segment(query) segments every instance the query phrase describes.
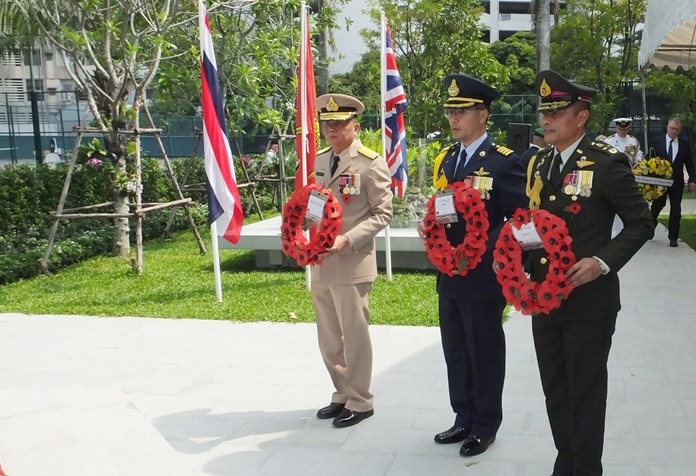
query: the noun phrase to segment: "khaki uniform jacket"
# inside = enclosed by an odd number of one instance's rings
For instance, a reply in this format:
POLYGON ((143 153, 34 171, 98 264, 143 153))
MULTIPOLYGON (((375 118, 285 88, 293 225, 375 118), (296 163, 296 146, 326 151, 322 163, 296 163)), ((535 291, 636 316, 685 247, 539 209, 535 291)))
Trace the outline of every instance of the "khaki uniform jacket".
POLYGON ((329 189, 337 198, 342 207, 343 223, 340 234, 346 235, 350 245, 340 252, 325 259, 322 264, 313 267, 311 282, 324 285, 352 284, 375 281, 377 273, 375 242, 375 236, 392 221, 392 193, 390 189, 391 180, 386 160, 375 152, 365 147, 357 138, 350 146, 339 154, 340 160, 336 173, 331 177, 331 159, 334 153, 329 149, 318 155, 315 160, 315 179, 317 184, 329 189), (339 189, 339 178, 341 174, 360 174, 360 190, 358 194, 350 195, 348 201, 344 200, 343 194, 339 189))

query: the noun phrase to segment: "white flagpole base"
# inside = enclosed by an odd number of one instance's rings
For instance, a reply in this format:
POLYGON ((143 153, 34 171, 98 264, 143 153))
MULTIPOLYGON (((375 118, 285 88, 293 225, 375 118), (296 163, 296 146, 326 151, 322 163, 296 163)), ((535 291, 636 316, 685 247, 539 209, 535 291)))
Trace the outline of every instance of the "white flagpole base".
POLYGON ((216 221, 210 225, 211 235, 211 239, 213 255, 214 275, 215 280, 216 302, 223 302, 222 292, 221 281, 221 275, 219 253, 218 238, 216 221))

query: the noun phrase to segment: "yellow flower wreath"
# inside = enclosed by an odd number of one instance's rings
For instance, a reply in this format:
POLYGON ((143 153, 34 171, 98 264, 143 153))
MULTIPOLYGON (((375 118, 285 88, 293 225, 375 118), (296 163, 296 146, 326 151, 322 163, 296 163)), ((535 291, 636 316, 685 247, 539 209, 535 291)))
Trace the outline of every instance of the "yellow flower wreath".
POLYGON ((673 171, 671 163, 667 160, 657 157, 653 157, 639 162, 632 169, 638 183, 641 192, 644 198, 648 201, 652 201, 663 195, 671 184, 671 180, 673 171))

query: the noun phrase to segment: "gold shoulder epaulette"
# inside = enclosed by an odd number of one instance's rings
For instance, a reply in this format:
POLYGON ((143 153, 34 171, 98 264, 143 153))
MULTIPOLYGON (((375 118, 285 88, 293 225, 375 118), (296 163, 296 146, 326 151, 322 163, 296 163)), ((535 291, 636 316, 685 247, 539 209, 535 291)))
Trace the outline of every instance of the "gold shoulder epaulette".
POLYGON ((373 150, 365 146, 361 146, 358 150, 359 153, 373 160, 380 156, 380 154, 373 150))
POLYGON ((506 157, 511 155, 515 153, 514 152, 513 150, 506 147, 500 145, 494 144, 496 150, 500 153, 506 157))
POLYGON ((618 150, 612 146, 603 142, 598 142, 594 141, 590 143, 592 147, 598 150, 603 151, 609 154, 614 154, 618 153, 618 150))
POLYGON ((454 147, 458 147, 458 143, 455 143, 442 149, 435 158, 433 170, 433 183, 434 187, 438 190, 443 190, 447 187, 448 183, 443 170, 442 169, 442 164, 445 158, 448 154, 454 147))
POLYGON ((331 148, 330 146, 323 149, 317 151, 316 153, 317 155, 322 154, 328 152, 331 148))

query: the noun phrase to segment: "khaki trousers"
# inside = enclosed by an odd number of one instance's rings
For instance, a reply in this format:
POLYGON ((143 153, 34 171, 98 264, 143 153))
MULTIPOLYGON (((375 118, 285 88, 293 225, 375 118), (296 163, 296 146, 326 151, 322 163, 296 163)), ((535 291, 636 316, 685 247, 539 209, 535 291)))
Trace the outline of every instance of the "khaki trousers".
POLYGON ((371 379, 373 355, 369 329, 369 296, 372 286, 372 282, 353 284, 324 286, 312 283, 312 297, 317 322, 319 349, 336 391, 332 394, 332 402, 344 403, 347 409, 359 412, 373 410, 373 396, 369 391, 371 379))

